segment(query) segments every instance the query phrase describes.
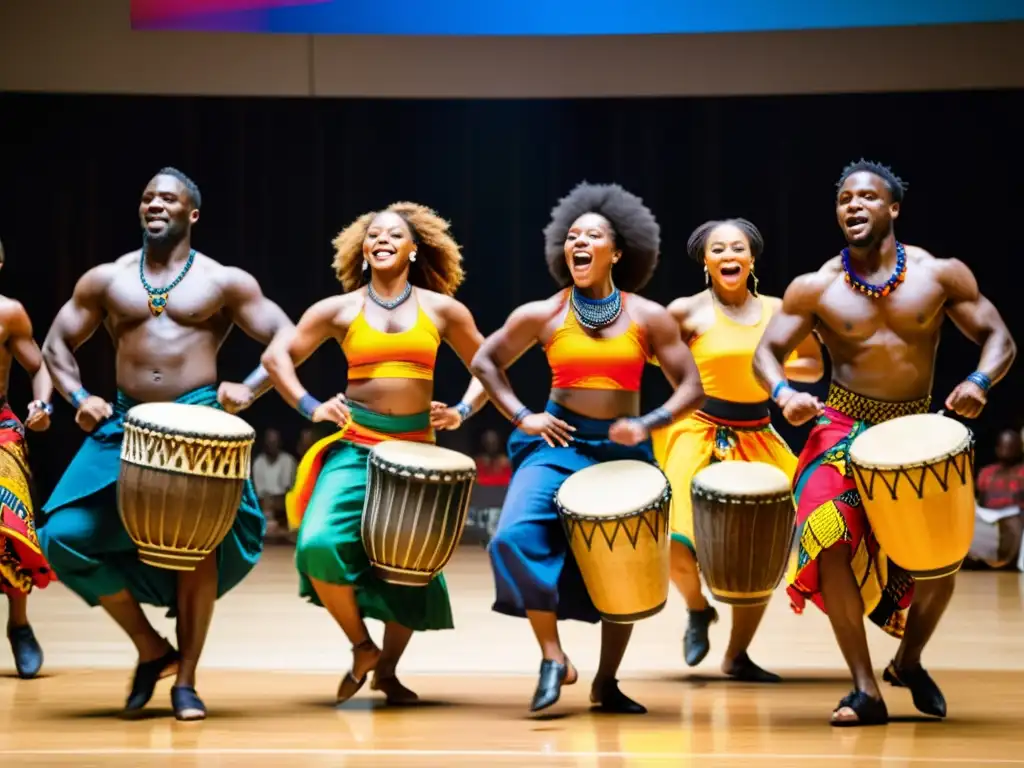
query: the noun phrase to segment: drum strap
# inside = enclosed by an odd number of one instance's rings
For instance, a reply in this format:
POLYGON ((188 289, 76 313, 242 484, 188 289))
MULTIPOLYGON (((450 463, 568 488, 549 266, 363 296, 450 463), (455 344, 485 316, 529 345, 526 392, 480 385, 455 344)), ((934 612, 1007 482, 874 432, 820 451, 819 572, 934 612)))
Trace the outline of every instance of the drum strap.
POLYGON ((884 401, 866 397, 831 383, 825 406, 858 421, 862 421, 872 424, 877 424, 900 417, 928 412, 931 401, 931 396, 911 401, 884 401))

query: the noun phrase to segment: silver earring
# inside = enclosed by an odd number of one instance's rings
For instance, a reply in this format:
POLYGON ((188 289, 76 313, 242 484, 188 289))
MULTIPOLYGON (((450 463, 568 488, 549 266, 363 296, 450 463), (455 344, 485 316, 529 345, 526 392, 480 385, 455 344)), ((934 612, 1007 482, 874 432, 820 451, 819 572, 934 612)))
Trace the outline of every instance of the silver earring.
POLYGON ((411 252, 411 253, 409 257, 410 262, 415 262, 416 260, 416 251, 411 252))
POLYGON ((711 282, 710 279, 709 271, 706 265, 704 267, 705 284, 709 287, 711 282))
POLYGON ((365 271, 368 269, 368 261, 364 258, 362 266, 362 270, 365 271))

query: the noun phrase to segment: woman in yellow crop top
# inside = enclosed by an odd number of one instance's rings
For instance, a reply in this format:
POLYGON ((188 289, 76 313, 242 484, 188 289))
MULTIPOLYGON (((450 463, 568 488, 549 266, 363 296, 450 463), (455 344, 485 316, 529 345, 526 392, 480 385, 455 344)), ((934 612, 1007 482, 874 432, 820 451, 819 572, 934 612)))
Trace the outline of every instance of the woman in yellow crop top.
POLYGON ((300 461, 294 488, 285 499, 290 524, 299 526, 296 555, 301 595, 328 610, 353 644, 353 663, 337 689, 338 704, 355 695, 373 670, 372 688, 384 693, 389 703, 407 703, 417 697, 396 679, 396 666, 413 632, 454 627, 447 588, 442 574, 425 587, 398 586, 381 581, 372 572, 361 541, 360 527, 367 482, 367 459, 371 446, 388 439, 433 442, 435 428, 454 429, 487 402, 479 382, 472 381, 463 399, 454 409, 432 401, 435 358, 441 340, 446 341, 467 366, 483 339, 466 307, 452 297, 463 278, 460 249, 449 233, 448 224, 429 209, 413 203, 397 203, 382 211, 363 215, 336 237, 334 266, 345 293, 319 301, 307 310, 291 335, 272 344, 263 356, 264 366, 283 398, 313 422, 337 422, 343 429, 315 444, 300 461), (348 364, 348 389, 320 404, 297 379, 296 368, 329 338, 339 342, 348 364), (379 649, 368 632, 363 617, 385 622, 383 645, 379 649))
MULTIPOLYGON (((633 294, 648 282, 658 261, 659 225, 641 200, 618 186, 582 184, 556 205, 545 233, 548 267, 561 289, 552 297, 518 307, 500 330, 486 340, 471 365, 498 408, 518 427, 507 441, 513 475, 489 552, 496 583, 495 612, 528 619, 543 654, 531 711, 543 710, 557 702, 562 685, 576 683, 579 675, 562 650, 556 623, 561 618, 596 623, 601 619, 588 594, 561 527, 554 497, 562 482, 576 471, 601 462, 627 458, 654 463, 648 430, 687 414, 699 405, 703 396, 695 364, 666 308, 633 294), (552 370, 552 390, 545 411, 534 414, 516 397, 502 371, 534 344, 542 344, 552 370), (639 387, 644 364, 656 355, 669 382, 679 385, 665 405, 639 418, 639 387)), ((642 713, 647 710, 621 692, 615 678, 633 626, 602 621, 601 661, 591 689, 591 701, 601 712, 642 713)))
MULTIPOLYGON (((719 617, 703 595, 695 555, 690 483, 694 474, 715 460, 760 461, 777 465, 792 478, 798 460, 770 423, 768 395, 753 376, 753 355, 771 316, 780 307, 780 299, 757 295, 754 264, 763 250, 763 237, 753 224, 743 219, 707 222, 692 233, 687 245, 690 256, 703 265, 708 289, 693 296, 677 299, 669 307, 697 363, 707 398, 701 410, 652 434, 655 456, 673 484, 671 576, 687 604, 689 619, 684 639, 684 658, 690 667, 699 664, 709 651, 708 627, 719 617)), ((766 607, 734 607, 731 638, 722 663, 722 671, 733 678, 755 682, 776 682, 780 678, 751 662, 747 650, 766 607)), ((821 349, 813 335, 808 337, 787 361, 786 371, 791 381, 814 382, 822 378, 823 368, 821 349)))

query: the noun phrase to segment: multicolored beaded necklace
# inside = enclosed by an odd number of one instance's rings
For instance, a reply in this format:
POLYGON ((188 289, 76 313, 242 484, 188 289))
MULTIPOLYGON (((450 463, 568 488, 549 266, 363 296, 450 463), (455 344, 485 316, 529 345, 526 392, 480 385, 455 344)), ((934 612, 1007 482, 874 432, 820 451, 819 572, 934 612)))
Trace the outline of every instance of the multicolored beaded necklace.
POLYGON ((169 292, 180 283, 193 265, 196 251, 191 249, 185 265, 175 280, 165 287, 161 288, 154 288, 147 280, 144 273, 144 269, 146 257, 146 247, 144 243, 140 256, 139 277, 149 297, 149 308, 152 315, 158 316, 165 311, 169 292))
POLYGON ((897 258, 894 272, 890 278, 882 285, 871 284, 861 280, 854 272, 850 260, 850 253, 848 248, 844 248, 842 252, 842 263, 846 283, 856 290, 871 298, 878 298, 887 296, 895 290, 905 279, 907 269, 905 249, 901 243, 897 242, 896 247, 897 258))

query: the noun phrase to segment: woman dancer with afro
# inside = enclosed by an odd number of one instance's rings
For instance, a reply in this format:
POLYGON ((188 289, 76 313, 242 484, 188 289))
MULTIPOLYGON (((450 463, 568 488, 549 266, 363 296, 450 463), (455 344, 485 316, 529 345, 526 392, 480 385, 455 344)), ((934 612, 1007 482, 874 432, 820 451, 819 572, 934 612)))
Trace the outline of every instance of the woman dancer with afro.
POLYGON ((548 267, 560 289, 553 296, 516 308, 501 329, 485 340, 471 367, 495 404, 517 426, 507 443, 514 473, 495 535, 489 546, 496 583, 495 612, 528 619, 543 653, 531 711, 545 710, 559 700, 561 686, 576 683, 579 674, 561 648, 557 626, 559 618, 602 624, 601 656, 589 698, 599 711, 642 714, 646 709, 620 692, 616 678, 633 626, 602 621, 590 598, 562 530, 553 497, 564 480, 577 471, 600 462, 629 458, 654 463, 649 430, 687 415, 704 399, 697 368, 667 309, 636 294, 650 279, 658 260, 660 230, 655 218, 639 198, 617 185, 594 185, 582 183, 556 205, 544 234, 548 267), (518 399, 502 372, 534 344, 542 345, 552 372, 552 386, 545 410, 535 414, 518 399), (639 417, 641 377, 645 364, 656 357, 675 391, 665 405, 639 417))
POLYGON ((305 312, 292 335, 268 347, 262 363, 284 399, 312 422, 337 422, 343 429, 315 444, 301 459, 294 487, 285 500, 290 524, 299 527, 296 552, 301 595, 330 612, 353 645, 353 661, 337 692, 338 704, 351 698, 374 671, 373 689, 383 692, 391 704, 405 704, 418 698, 396 678, 396 666, 414 631, 452 629, 453 621, 445 578, 440 573, 427 587, 399 586, 382 581, 373 574, 360 535, 370 448, 383 440, 434 442, 434 428, 455 429, 486 403, 486 395, 477 381, 472 381, 462 401, 452 409, 432 400, 435 358, 441 340, 447 342, 468 367, 483 338, 467 308, 451 297, 464 279, 460 249, 451 236, 448 223, 426 207, 413 203, 396 203, 382 211, 364 214, 335 238, 334 268, 345 292, 317 302, 305 312), (320 403, 299 381, 295 369, 329 338, 339 343, 349 365, 347 390, 320 403), (386 623, 382 649, 372 641, 363 618, 373 618, 386 623))
MULTIPOLYGON (((668 307, 694 357, 707 398, 699 411, 652 433, 655 457, 673 485, 672 510, 671 577, 687 604, 689 619, 684 638, 684 659, 689 666, 697 666, 709 652, 708 626, 719 618, 716 610, 704 597, 697 568, 690 486, 693 475, 713 462, 725 460, 758 461, 776 465, 792 478, 798 460, 770 423, 769 395, 753 376, 753 355, 770 318, 781 306, 781 299, 759 295, 754 267, 764 248, 763 236, 752 223, 744 219, 705 222, 691 234, 687 246, 690 257, 704 266, 706 290, 674 301, 668 307)), ((731 635, 721 668, 729 677, 748 682, 778 682, 780 677, 755 665, 746 652, 767 606, 733 606, 731 635)), ((787 360, 786 371, 790 381, 817 382, 823 374, 822 352, 816 338, 810 334, 787 360)))

